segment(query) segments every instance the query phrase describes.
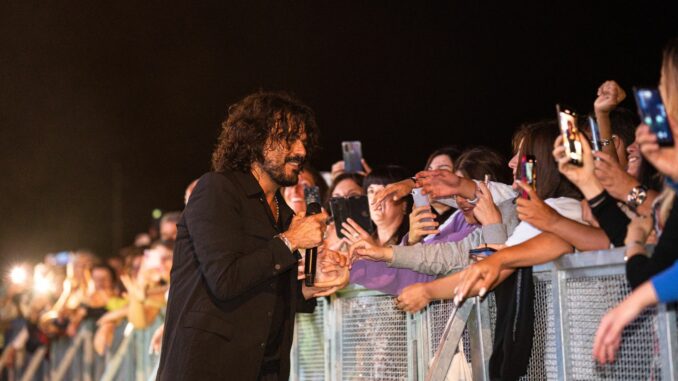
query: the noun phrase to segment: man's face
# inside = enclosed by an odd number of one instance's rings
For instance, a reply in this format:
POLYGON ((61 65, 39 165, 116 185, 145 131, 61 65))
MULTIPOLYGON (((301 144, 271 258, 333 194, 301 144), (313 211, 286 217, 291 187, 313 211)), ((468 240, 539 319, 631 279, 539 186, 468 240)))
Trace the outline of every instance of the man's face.
POLYGON ((264 151, 264 162, 261 168, 281 187, 296 185, 304 162, 306 158, 306 150, 304 146, 303 137, 288 145, 284 142, 266 144, 264 151))
POLYGON ((165 222, 160 225, 160 235, 162 240, 168 241, 172 241, 176 240, 177 230, 177 228, 176 223, 168 221, 165 222))

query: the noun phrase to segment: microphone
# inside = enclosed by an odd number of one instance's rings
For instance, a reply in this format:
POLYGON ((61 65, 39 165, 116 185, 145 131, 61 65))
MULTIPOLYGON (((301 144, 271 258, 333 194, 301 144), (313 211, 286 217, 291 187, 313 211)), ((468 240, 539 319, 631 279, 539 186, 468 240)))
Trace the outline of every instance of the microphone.
MULTIPOLYGON (((307 287, 312 287, 315 282, 317 263, 317 247, 316 247, 305 250, 305 258, 304 271, 305 277, 304 282, 307 287)), ((321 200, 318 187, 314 186, 314 187, 304 187, 304 193, 306 204, 306 215, 308 216, 318 214, 322 212, 321 205, 321 200)))

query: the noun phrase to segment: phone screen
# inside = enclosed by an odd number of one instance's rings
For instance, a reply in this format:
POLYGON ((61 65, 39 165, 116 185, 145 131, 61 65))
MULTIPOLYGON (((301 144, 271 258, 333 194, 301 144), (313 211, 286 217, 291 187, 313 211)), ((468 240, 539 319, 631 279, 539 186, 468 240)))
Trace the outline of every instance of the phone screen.
MULTIPOLYGON (((536 160, 535 156, 531 155, 526 155, 521 158, 521 180, 530 186, 534 189, 536 189, 536 160)), ((521 193, 521 197, 527 199, 528 195, 526 191, 523 190, 521 193)))
POLYGON ((576 117, 574 112, 557 104, 558 118, 561 132, 563 136, 563 142, 566 152, 566 154, 569 159, 570 163, 579 166, 583 166, 583 158, 581 142, 579 140, 579 132, 576 123, 576 117))
POLYGON ((342 143, 342 149, 344 164, 344 169, 345 173, 357 173, 363 171, 362 166, 362 150, 360 141, 346 141, 342 143))
POLYGON ((590 126, 592 141, 591 139, 592 146, 593 147, 591 147, 593 151, 601 151, 601 144, 600 131, 597 123, 595 119, 591 116, 589 116, 588 118, 589 128, 590 126))
POLYGON ((656 88, 634 88, 634 94, 638 108, 641 121, 649 126, 651 130, 657 137, 657 141, 660 146, 673 146, 674 144, 672 133, 669 126, 666 111, 659 92, 656 88))

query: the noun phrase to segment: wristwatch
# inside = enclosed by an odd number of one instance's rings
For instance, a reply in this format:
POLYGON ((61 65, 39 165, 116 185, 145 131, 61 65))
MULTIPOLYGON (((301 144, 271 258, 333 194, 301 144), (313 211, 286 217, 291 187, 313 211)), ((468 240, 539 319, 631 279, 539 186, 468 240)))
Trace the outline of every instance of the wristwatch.
POLYGON ((642 184, 632 188, 628 195, 627 194, 626 204, 631 210, 635 212, 640 205, 646 200, 647 196, 647 192, 648 188, 642 184))

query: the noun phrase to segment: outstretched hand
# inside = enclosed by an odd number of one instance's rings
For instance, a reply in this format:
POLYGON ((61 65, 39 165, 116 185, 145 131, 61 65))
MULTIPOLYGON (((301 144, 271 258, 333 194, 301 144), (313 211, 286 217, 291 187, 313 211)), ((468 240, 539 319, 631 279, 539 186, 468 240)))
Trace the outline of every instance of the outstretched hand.
POLYGON ((455 295, 454 300, 455 304, 458 304, 470 295, 471 291, 475 289, 479 289, 478 295, 482 297, 498 282, 502 268, 498 261, 492 259, 496 253, 485 259, 475 263, 467 267, 461 274, 461 281, 454 291, 455 295))
POLYGON ((375 193, 372 199, 372 205, 380 205, 384 203, 390 197, 394 202, 399 200, 409 195, 416 186, 415 182, 410 179, 406 179, 398 182, 389 184, 375 193))
POLYGON ((459 193, 459 188, 462 183, 462 179, 458 176, 450 171, 446 170, 428 170, 419 172, 416 176, 417 182, 422 188, 422 194, 428 194, 432 199, 447 198, 459 193))

